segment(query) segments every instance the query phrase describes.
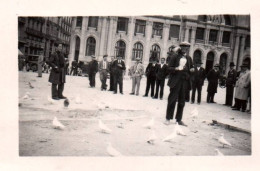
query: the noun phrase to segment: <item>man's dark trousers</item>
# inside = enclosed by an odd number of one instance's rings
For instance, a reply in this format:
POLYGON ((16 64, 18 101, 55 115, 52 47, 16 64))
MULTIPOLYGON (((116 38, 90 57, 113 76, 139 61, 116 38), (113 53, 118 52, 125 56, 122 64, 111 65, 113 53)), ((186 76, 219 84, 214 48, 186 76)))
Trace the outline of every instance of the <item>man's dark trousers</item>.
POLYGON ((188 84, 189 82, 185 80, 179 80, 175 87, 174 88, 170 88, 170 93, 168 99, 167 111, 166 118, 168 120, 173 119, 174 112, 176 104, 177 99, 178 101, 178 105, 177 109, 176 118, 175 116, 177 122, 182 121, 183 109, 185 105, 185 95, 187 90, 188 92, 188 84))
POLYGON ((201 94, 202 86, 198 83, 193 82, 192 87, 192 97, 191 102, 193 102, 194 104, 196 91, 196 89, 198 94, 197 98, 197 102, 200 103, 201 101, 201 94))
POLYGON ((52 84, 52 98, 62 97, 63 96, 62 92, 63 94, 64 87, 64 83, 60 84, 52 84))
POLYGON ((112 73, 110 73, 110 90, 109 88, 110 91, 114 91, 114 74, 112 73))
POLYGON ((226 88, 226 100, 225 104, 229 106, 232 106, 233 101, 233 97, 234 89, 233 85, 227 85, 226 88))
POLYGON ((114 85, 113 89, 114 87, 114 92, 117 93, 117 84, 119 84, 119 89, 120 93, 123 93, 123 79, 122 75, 115 74, 114 77, 114 85))
POLYGON ((89 75, 89 79, 90 85, 91 87, 95 87, 95 77, 96 73, 90 73, 89 75))
POLYGON ((159 80, 160 79, 156 79, 156 92, 154 97, 157 98, 158 98, 159 89, 160 87, 160 98, 163 98, 164 88, 165 83, 165 79, 159 80))
POLYGON ((149 90, 151 85, 151 97, 155 96, 154 95, 154 89, 155 85, 156 77, 152 77, 152 78, 147 77, 146 91, 145 96, 148 96, 149 90))

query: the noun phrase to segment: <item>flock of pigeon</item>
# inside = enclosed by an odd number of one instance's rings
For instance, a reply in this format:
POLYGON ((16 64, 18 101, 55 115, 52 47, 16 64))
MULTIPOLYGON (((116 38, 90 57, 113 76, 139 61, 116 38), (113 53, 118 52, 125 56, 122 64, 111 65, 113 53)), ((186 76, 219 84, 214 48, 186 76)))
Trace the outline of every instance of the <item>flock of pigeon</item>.
MULTIPOLYGON (((172 142, 178 135, 185 136, 187 135, 185 133, 179 124, 176 121, 176 123, 173 130, 171 134, 162 139, 163 142, 172 142)), ((116 150, 108 141, 107 146, 107 152, 109 155, 114 157, 123 156, 118 150, 116 150)), ((107 126, 99 119, 98 121, 98 125, 101 133, 111 134, 112 130, 107 126)), ((54 129, 63 130, 65 129, 65 127, 55 116, 52 122, 52 126, 54 129)), ((226 146, 233 146, 224 138, 224 134, 220 134, 222 135, 217 139, 220 144, 223 145, 223 149, 226 146)), ((152 130, 152 133, 147 140, 147 144, 148 143, 153 145, 158 138, 156 135, 154 130, 152 130)), ((155 120, 153 116, 150 121, 142 126, 144 127, 142 128, 152 129, 154 125, 155 120)), ((198 109, 195 106, 194 111, 193 109, 191 113, 190 118, 197 118, 199 113, 198 109)), ((29 92, 26 92, 24 96, 21 98, 24 100, 28 99, 32 99, 29 92)), ((79 94, 75 98, 75 103, 78 104, 82 104, 82 103, 81 99, 79 94)), ((47 100, 50 104, 54 104, 58 102, 54 100, 49 96, 48 95, 47 100)), ((68 108, 70 101, 69 99, 65 99, 64 102, 64 108, 68 108)), ((219 149, 215 149, 216 155, 219 156, 224 156, 224 154, 220 152, 220 150, 219 149)), ((35 87, 29 82, 28 83, 29 87, 32 89, 35 87)), ((119 126, 118 124, 118 128, 123 128, 123 124, 121 122, 119 126)), ((21 106, 21 103, 19 103, 19 106, 21 106)))

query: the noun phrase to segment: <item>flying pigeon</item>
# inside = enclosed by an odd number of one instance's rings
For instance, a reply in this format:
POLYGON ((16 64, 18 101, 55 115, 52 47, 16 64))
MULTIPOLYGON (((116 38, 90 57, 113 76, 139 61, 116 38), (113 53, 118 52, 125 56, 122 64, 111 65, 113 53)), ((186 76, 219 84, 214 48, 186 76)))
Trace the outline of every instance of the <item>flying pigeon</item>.
POLYGON ((29 87, 32 89, 34 88, 31 83, 32 82, 28 82, 29 87))
POLYGON ((75 99, 76 104, 81 104, 82 103, 81 100, 80 95, 77 95, 75 99))
POLYGON ((219 156, 224 156, 223 152, 222 154, 218 149, 215 149, 216 155, 219 156))
POLYGON ((152 117, 152 118, 147 124, 143 125, 144 128, 151 129, 154 125, 154 117, 152 117))
POLYGON ((49 96, 48 95, 47 99, 49 103, 54 104, 56 102, 49 96))
POLYGON ((170 142, 177 136, 176 129, 174 129, 173 133, 172 133, 162 140, 165 142, 170 142))
POLYGON ((176 133, 179 135, 186 136, 186 135, 183 131, 181 127, 179 126, 178 121, 175 126, 176 133))
POLYGON ((107 152, 110 156, 114 157, 118 157, 123 155, 122 154, 114 148, 112 147, 111 143, 106 143, 108 144, 107 147, 107 152))
POLYGON ((193 118, 197 118, 198 116, 198 110, 196 106, 192 111, 191 114, 192 119, 193 118))
POLYGON ((54 130, 55 129, 59 129, 61 130, 65 129, 65 127, 62 123, 61 124, 55 116, 52 123, 53 125, 54 130))
POLYGON ((154 144, 154 142, 157 138, 156 134, 155 136, 155 131, 152 131, 152 133, 149 138, 148 137, 147 143, 152 144, 154 144))
POLYGON ((64 101, 64 107, 68 107, 69 105, 69 101, 70 100, 66 99, 64 101))
POLYGON ((99 119, 99 127, 102 133, 108 133, 108 134, 112 133, 112 130, 110 129, 99 119))
POLYGON ((225 145, 229 146, 233 146, 225 139, 224 140, 224 135, 222 132, 221 137, 218 138, 218 141, 223 145, 223 149, 225 145))

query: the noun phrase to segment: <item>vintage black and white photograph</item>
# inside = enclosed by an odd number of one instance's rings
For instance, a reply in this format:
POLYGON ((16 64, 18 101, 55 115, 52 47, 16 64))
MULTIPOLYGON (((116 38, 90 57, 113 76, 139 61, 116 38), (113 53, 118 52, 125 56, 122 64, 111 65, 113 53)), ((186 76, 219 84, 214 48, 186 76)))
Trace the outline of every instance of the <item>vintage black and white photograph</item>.
POLYGON ((224 14, 178 15, 174 15, 98 16, 17 16, 18 38, 18 65, 18 96, 19 115, 18 134, 19 156, 73 156, 96 157, 167 156, 252 156, 251 119, 251 30, 250 15, 240 14, 224 14))

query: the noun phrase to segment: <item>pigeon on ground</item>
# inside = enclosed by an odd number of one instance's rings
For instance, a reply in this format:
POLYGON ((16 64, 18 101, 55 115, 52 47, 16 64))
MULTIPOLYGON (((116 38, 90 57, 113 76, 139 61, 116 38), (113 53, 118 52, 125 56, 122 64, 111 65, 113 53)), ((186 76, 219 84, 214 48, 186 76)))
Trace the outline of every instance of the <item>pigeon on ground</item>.
POLYGON ((192 119, 193 118, 197 118, 198 116, 198 110, 196 106, 192 111, 191 114, 192 119))
POLYGON ((122 128, 123 129, 124 128, 123 123, 120 122, 117 126, 118 128, 122 128))
POLYGON ((162 140, 165 142, 171 142, 174 138, 175 140, 176 135, 177 137, 176 129, 174 129, 173 133, 172 133, 162 140))
POLYGON ((80 95, 77 95, 75 99, 76 104, 81 104, 82 103, 81 100, 80 95))
POLYGON ((47 99, 50 104, 55 104, 55 100, 54 100, 49 96, 48 95, 47 99))
POLYGON ((176 133, 179 135, 186 136, 186 135, 183 131, 181 127, 179 126, 178 121, 175 126, 176 133))
POLYGON ((61 124, 55 116, 52 123, 53 125, 54 130, 55 129, 59 129, 61 130, 65 129, 65 127, 62 123, 61 124))
POLYGON ((107 143, 107 152, 110 156, 114 157, 118 157, 123 155, 122 154, 114 148, 112 147, 111 143, 107 143))
POLYGON ((107 133, 108 134, 112 133, 112 130, 110 129, 99 119, 99 127, 102 133, 107 133))
POLYGON ((222 154, 218 149, 215 149, 216 155, 219 156, 224 156, 223 152, 222 154))
POLYGON ((69 101, 70 100, 66 99, 64 101, 64 107, 68 107, 69 105, 69 101))
POLYGON ((157 138, 156 134, 155 136, 155 131, 153 130, 151 135, 150 136, 147 141, 147 143, 152 144, 154 144, 154 142, 157 138))
POLYGON ((32 86, 31 82, 28 82, 29 87, 32 89, 35 87, 33 86, 32 86))
POLYGON ((143 125, 144 128, 151 129, 154 125, 154 117, 152 117, 152 118, 147 124, 143 125))
POLYGON ((229 146, 233 146, 224 138, 224 134, 222 132, 221 137, 218 138, 218 141, 223 145, 223 149, 225 145, 229 146))

